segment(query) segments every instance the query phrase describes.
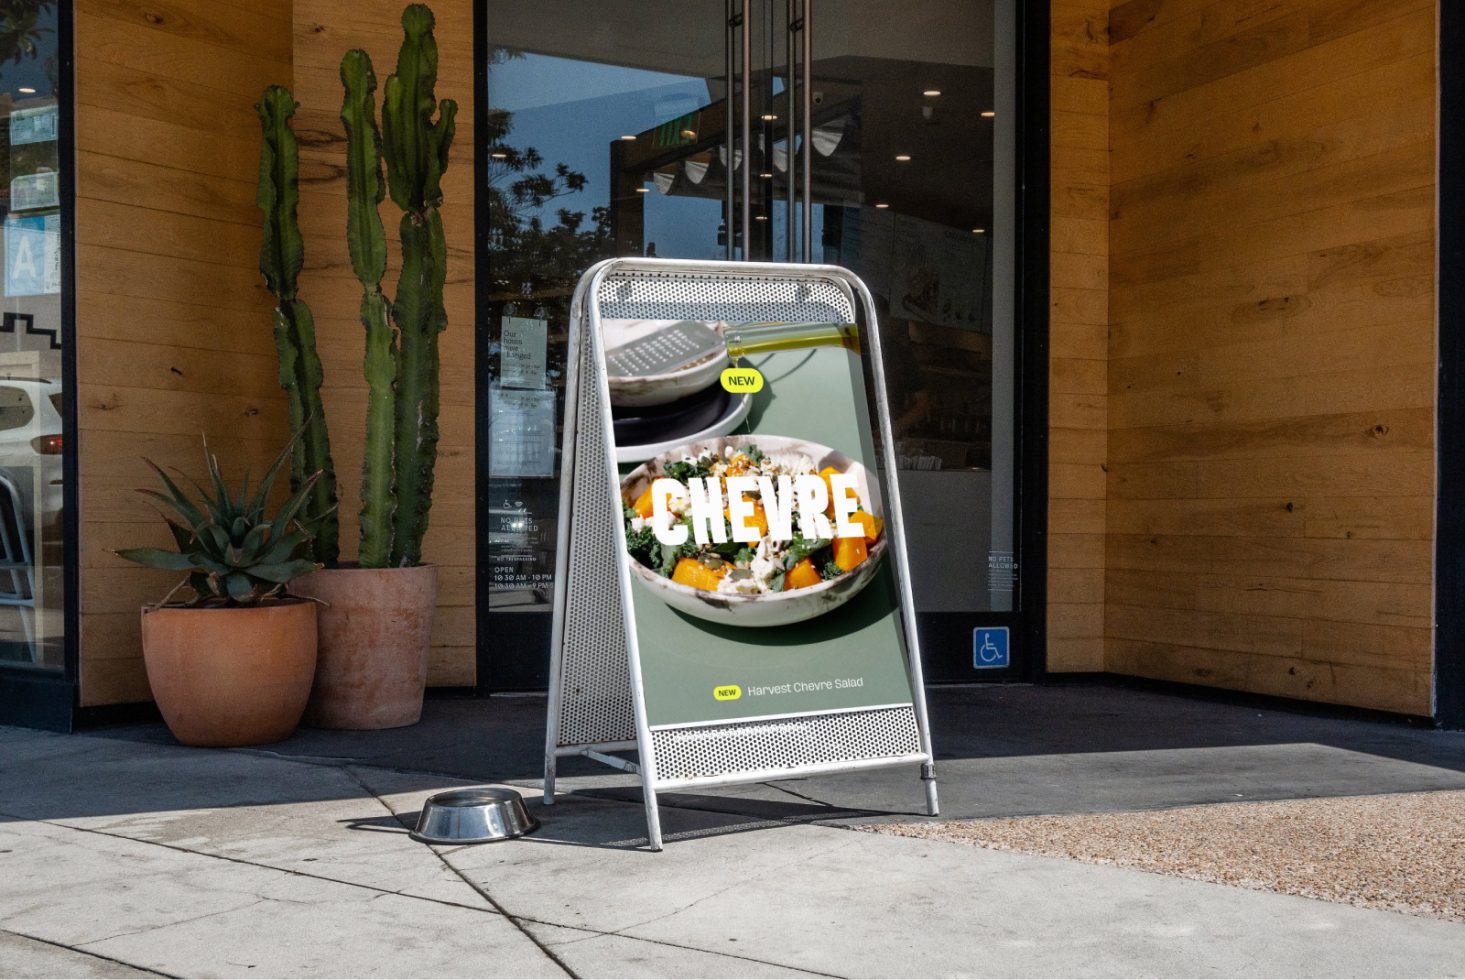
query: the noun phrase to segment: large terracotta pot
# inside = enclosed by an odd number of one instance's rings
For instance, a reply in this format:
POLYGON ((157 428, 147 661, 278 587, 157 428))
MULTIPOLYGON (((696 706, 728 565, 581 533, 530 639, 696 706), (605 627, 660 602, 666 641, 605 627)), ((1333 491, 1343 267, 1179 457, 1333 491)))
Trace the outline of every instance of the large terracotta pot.
POLYGON ((358 730, 395 728, 415 724, 421 717, 437 582, 437 566, 426 565, 409 568, 373 569, 346 567, 319 571, 294 580, 291 590, 329 603, 319 611, 319 648, 314 685, 304 722, 315 727, 358 730))
POLYGON ((317 605, 311 601, 291 600, 254 607, 223 608, 143 607, 141 624, 146 672, 156 702, 170 730, 181 743, 198 746, 242 746, 276 742, 289 736, 297 727, 309 695, 315 666, 317 638, 317 605))

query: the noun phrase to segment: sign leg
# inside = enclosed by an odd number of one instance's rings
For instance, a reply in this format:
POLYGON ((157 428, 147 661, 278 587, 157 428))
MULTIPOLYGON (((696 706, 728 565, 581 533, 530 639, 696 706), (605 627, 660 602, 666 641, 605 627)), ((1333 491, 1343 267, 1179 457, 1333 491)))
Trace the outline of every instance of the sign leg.
POLYGON ((934 817, 939 815, 939 803, 934 763, 923 763, 921 769, 921 777, 925 790, 927 809, 927 814, 934 817))
POLYGON ((553 805, 555 801, 555 785, 557 770, 557 757, 554 751, 546 752, 543 788, 543 805, 553 805))
POLYGON ((660 852, 663 846, 656 792, 647 780, 643 769, 643 789, 650 850, 660 852))

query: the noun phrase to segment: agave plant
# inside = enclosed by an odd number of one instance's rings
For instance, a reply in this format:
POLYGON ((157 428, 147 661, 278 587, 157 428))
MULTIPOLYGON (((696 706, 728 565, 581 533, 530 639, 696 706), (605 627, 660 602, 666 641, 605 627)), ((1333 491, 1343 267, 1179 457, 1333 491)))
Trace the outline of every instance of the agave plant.
POLYGON ((247 472, 236 495, 229 491, 216 458, 203 443, 211 489, 194 482, 197 497, 190 496, 156 462, 145 460, 160 478, 167 492, 149 489, 138 491, 164 504, 176 517, 163 513, 178 550, 150 548, 116 550, 117 556, 152 568, 188 573, 162 601, 163 605, 185 584, 192 588, 196 596, 189 605, 216 606, 250 606, 284 595, 290 580, 322 567, 307 557, 313 533, 298 518, 321 474, 310 474, 271 518, 266 511, 270 494, 300 435, 296 433, 251 494, 247 472))

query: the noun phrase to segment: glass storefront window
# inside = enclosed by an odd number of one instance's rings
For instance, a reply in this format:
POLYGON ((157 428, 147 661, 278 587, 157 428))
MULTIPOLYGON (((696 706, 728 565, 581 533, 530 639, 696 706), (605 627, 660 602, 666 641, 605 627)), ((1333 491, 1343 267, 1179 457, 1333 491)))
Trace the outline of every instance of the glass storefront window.
POLYGON ((63 496, 62 328, 60 112, 57 95, 59 76, 57 3, 21 0, 8 4, 0 33, 0 154, 5 170, 0 192, 4 205, 3 241, 4 273, 0 303, 0 666, 59 671, 64 667, 63 496))
MULTIPOLYGON (((610 0, 597 4, 544 4, 521 0, 479 0, 487 3, 489 155, 488 298, 488 609, 492 630, 537 614, 547 637, 555 558, 558 469, 569 302, 578 277, 597 260, 617 256, 822 262, 850 267, 869 285, 879 310, 903 500, 922 502, 906 516, 917 609, 956 631, 973 616, 1013 612, 1015 570, 1013 215, 1016 4, 1013 0, 921 0, 896 7, 873 0, 826 0, 812 4, 807 90, 788 61, 804 62, 801 28, 791 29, 788 2, 750 1, 746 74, 737 23, 743 0, 610 0), (805 139, 790 117, 809 120, 810 182, 799 177, 805 139), (803 195, 808 197, 808 251, 803 251, 803 195), (740 140, 744 91, 750 139, 740 140)), ((510 628, 527 661, 545 660, 531 630, 510 628)), ((521 686, 535 686, 534 673, 510 670, 521 686)))

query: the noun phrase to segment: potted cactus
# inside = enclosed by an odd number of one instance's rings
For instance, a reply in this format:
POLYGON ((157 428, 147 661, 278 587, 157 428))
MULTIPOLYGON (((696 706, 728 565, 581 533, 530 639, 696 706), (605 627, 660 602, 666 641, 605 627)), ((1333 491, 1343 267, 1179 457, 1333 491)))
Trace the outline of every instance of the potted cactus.
MULTIPOLYGON (((341 115, 347 138, 347 239, 352 268, 363 288, 359 312, 365 331, 365 378, 368 383, 358 553, 355 563, 339 563, 330 534, 323 534, 314 555, 327 567, 300 582, 300 592, 322 599, 318 665, 306 723, 329 728, 378 729, 414 724, 421 716, 436 590, 436 567, 423 562, 422 545, 428 522, 438 442, 439 372, 438 335, 447 326, 443 298, 446 246, 440 212, 441 180, 455 132, 456 102, 436 99, 437 52, 432 12, 423 4, 411 4, 401 15, 404 37, 393 74, 384 83, 378 124, 377 81, 370 56, 359 48, 345 53, 340 68, 344 97, 341 115), (399 212, 400 272, 392 299, 382 291, 389 247, 379 207, 388 197, 399 212)), ((301 417, 320 422, 321 438, 303 442, 296 475, 312 467, 330 473, 329 448, 318 403, 319 371, 308 311, 294 293, 294 273, 300 270, 295 139, 287 123, 295 104, 281 89, 259 104, 264 137, 259 200, 267 218, 262 270, 278 301, 275 317, 283 386, 301 401, 301 417)), ((309 503, 315 512, 330 513, 335 489, 318 480, 309 503)))
POLYGON ((259 485, 251 492, 247 473, 236 495, 227 488, 215 456, 204 449, 211 488, 197 486, 197 498, 189 495, 155 463, 147 461, 160 478, 165 491, 141 490, 173 512, 164 515, 177 549, 139 548, 116 551, 117 556, 150 567, 186 574, 159 604, 141 609, 145 667, 155 701, 174 736, 183 744, 201 746, 242 746, 280 741, 296 729, 310 692, 316 660, 316 602, 292 596, 287 590, 291 581, 319 566, 307 556, 314 534, 298 519, 320 476, 311 474, 272 517, 266 509, 276 479, 299 439, 297 435, 275 461, 259 485), (193 597, 184 603, 170 601, 185 587, 193 597))

